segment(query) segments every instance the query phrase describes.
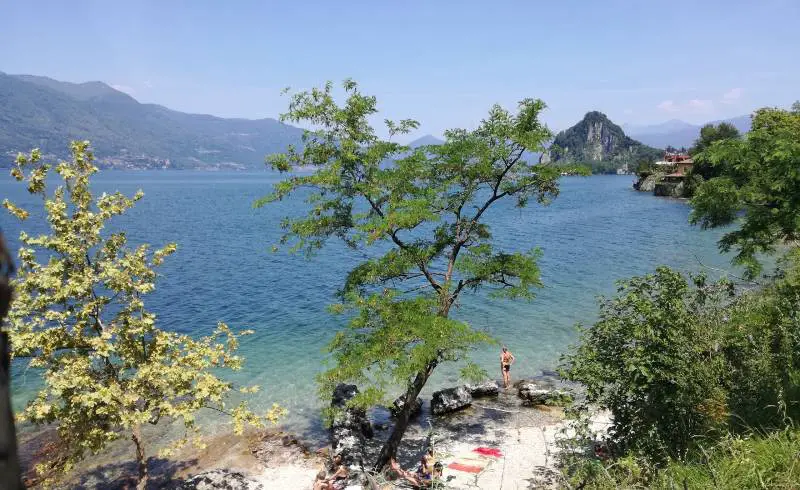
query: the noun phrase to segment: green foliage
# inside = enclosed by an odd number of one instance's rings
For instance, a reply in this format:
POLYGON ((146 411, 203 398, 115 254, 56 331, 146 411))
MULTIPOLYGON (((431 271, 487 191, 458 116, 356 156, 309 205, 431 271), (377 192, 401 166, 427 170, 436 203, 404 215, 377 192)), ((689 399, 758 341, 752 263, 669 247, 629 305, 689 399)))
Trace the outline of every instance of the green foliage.
POLYGON ((737 128, 731 124, 723 122, 716 126, 712 124, 708 124, 702 127, 698 138, 688 153, 693 156, 694 163, 689 176, 699 177, 703 180, 708 180, 719 176, 723 174, 724 163, 716 165, 709 161, 707 156, 704 152, 712 146, 714 142, 739 139, 741 136, 737 128))
MULTIPOLYGON (((681 275, 662 267, 655 274, 622 282, 617 298, 602 301, 599 322, 583 332, 579 346, 564 358, 566 377, 586 385, 587 403, 578 407, 579 427, 587 427, 585 418, 591 404, 610 410, 614 418, 609 436, 615 458, 609 465, 578 451, 565 452, 564 469, 571 478, 600 483, 609 481, 624 485, 652 481, 678 460, 692 465, 704 464, 707 449, 738 434, 767 433, 784 430, 791 421, 800 419, 800 318, 796 315, 800 304, 800 252, 796 248, 783 259, 776 280, 758 289, 732 296, 732 286, 727 280, 712 284, 697 276, 692 287, 681 275)), ((571 443, 584 446, 589 437, 579 431, 584 437, 571 443)))
MULTIPOLYGON (((440 362, 457 360, 466 357, 473 345, 491 341, 485 333, 473 330, 466 323, 443 317, 437 314, 438 303, 429 297, 421 296, 404 299, 394 292, 388 291, 382 294, 375 294, 365 297, 354 295, 352 300, 342 312, 356 311, 347 329, 338 333, 328 347, 333 356, 333 366, 319 377, 321 393, 329 397, 336 385, 345 380, 372 389, 365 389, 352 400, 352 405, 362 408, 390 404, 393 400, 386 398, 387 392, 398 386, 403 386, 420 371, 425 371, 433 358, 440 362)), ((485 379, 485 372, 467 372, 467 377, 485 379)))
POLYGON ((691 447, 696 436, 703 435, 717 427, 720 421, 715 414, 699 407, 724 405, 724 394, 716 384, 725 369, 724 362, 710 353, 709 346, 713 342, 699 320, 709 314, 710 296, 717 296, 727 290, 728 283, 708 285, 702 275, 695 278, 696 289, 692 291, 682 275, 660 266, 655 274, 619 282, 617 297, 601 302, 599 320, 592 328, 583 331, 578 347, 564 357, 566 377, 585 386, 588 403, 609 409, 614 416, 610 436, 618 451, 645 455, 654 458, 667 456, 680 457, 691 447))
POLYGON ((737 128, 728 122, 723 122, 715 126, 714 124, 707 124, 701 128, 699 136, 692 147, 689 150, 690 155, 695 155, 700 153, 711 147, 715 141, 722 141, 730 139, 739 139, 741 135, 737 128))
POLYGON ((585 176, 590 176, 593 174, 592 165, 554 165, 559 171, 562 175, 585 176))
MULTIPOLYGON (((384 402, 399 384, 408 399, 415 399, 438 363, 465 359, 470 347, 489 338, 465 323, 448 318, 450 310, 464 291, 486 289, 493 295, 514 298, 533 298, 533 289, 541 286, 538 265, 539 251, 509 253, 495 249, 490 226, 484 222, 484 214, 497 200, 513 199, 518 207, 525 207, 532 200, 545 205, 558 195, 559 168, 526 162, 528 152, 540 152, 551 133, 538 119, 545 106, 541 100, 524 99, 515 114, 495 105, 476 130, 447 130, 443 144, 410 148, 377 137, 368 120, 377 113, 376 98, 362 94, 354 81, 346 80, 343 85, 346 100, 340 107, 334 99, 332 84, 293 96, 283 119, 318 128, 305 133, 302 151, 290 146, 286 152, 267 157, 273 168, 284 172, 302 165, 316 168, 313 174, 291 177, 276 185, 272 194, 257 202, 257 206, 288 197, 300 189, 309 191, 307 201, 312 208, 306 216, 285 219, 282 243, 311 254, 333 236, 369 257, 350 272, 341 291, 343 302, 335 311, 356 311, 351 323, 329 346, 334 365, 320 377, 322 396, 327 398, 337 382, 354 381, 368 388, 351 403, 366 406, 384 402)), ((417 121, 384 122, 391 137, 418 127, 417 121)), ((390 443, 398 444, 408 420, 397 424, 390 443)), ((379 460, 396 450, 386 447, 379 460)))
POLYGON ((654 489, 673 490, 677 488, 702 490, 710 488, 729 490, 752 489, 795 489, 800 481, 800 431, 793 428, 769 434, 745 436, 728 436, 708 448, 698 449, 696 458, 691 462, 672 460, 663 468, 655 468, 649 461, 629 456, 610 462, 604 462, 597 459, 586 460, 577 472, 573 472, 567 483, 573 488, 582 484, 585 489, 654 489))
MULTIPOLYGON (((36 237, 21 232, 18 275, 13 281, 15 296, 7 323, 15 358, 29 358, 29 366, 41 371, 45 385, 24 410, 19 419, 37 424, 56 423, 61 444, 58 456, 39 465, 38 470, 49 478, 66 472, 87 455, 100 452, 112 441, 130 436, 136 446, 142 487, 147 477, 146 459, 140 426, 174 419, 184 424, 187 430, 196 433, 195 413, 204 406, 232 413, 238 433, 245 423, 262 424, 244 403, 226 409, 225 400, 233 386, 213 373, 219 368, 240 369, 243 360, 235 354, 241 336, 220 323, 212 335, 198 339, 156 328, 156 316, 146 309, 142 297, 154 289, 155 268, 177 249, 173 243, 152 252, 148 244, 129 249, 125 232, 103 234, 106 222, 130 209, 143 195, 140 191, 130 198, 120 193, 92 195, 89 178, 97 171, 88 142, 72 142, 72 160, 58 163, 53 170, 64 183, 48 193, 47 176, 53 166, 42 162, 39 150, 18 158, 12 174, 18 181, 25 181, 29 192, 42 198, 50 231, 36 237)), ((5 200, 4 206, 23 221, 29 212, 5 200)))
POLYGON ((727 139, 714 142, 695 157, 712 166, 719 175, 699 185, 692 200, 693 211, 689 221, 705 228, 722 226, 738 222, 738 228, 725 234, 718 244, 724 253, 734 248, 738 250, 734 262, 746 267, 750 277, 755 277, 761 270, 761 265, 755 256, 760 253, 772 253, 778 245, 796 242, 800 228, 800 140, 800 113, 776 109, 761 109, 754 114, 752 129, 743 139, 727 139))

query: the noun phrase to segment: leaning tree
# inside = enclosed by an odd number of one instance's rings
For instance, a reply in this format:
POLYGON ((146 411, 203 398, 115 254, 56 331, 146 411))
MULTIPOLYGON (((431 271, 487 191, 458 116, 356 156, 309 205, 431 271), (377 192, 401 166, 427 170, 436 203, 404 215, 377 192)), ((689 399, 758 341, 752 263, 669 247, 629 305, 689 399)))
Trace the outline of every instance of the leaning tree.
MULTIPOLYGON (((302 148, 290 146, 285 153, 268 156, 268 163, 281 173, 311 166, 315 171, 294 173, 274 186, 273 192, 256 203, 256 207, 302 193, 307 204, 307 213, 282 220, 282 242, 296 251, 315 252, 331 238, 337 238, 366 257, 348 273, 340 292, 341 302, 332 309, 352 315, 349 324, 330 342, 331 366, 319 378, 322 396, 329 396, 339 382, 355 382, 364 388, 349 404, 363 409, 388 403, 390 394, 399 388, 405 400, 415 400, 439 364, 450 361, 464 361, 463 375, 474 378, 482 372, 466 359, 472 347, 491 340, 489 335, 449 316, 464 292, 488 288, 494 296, 533 298, 533 288, 542 286, 537 261, 541 251, 509 252, 496 249, 486 212, 504 199, 513 200, 517 207, 525 207, 532 200, 547 205, 559 192, 558 181, 560 169, 528 162, 532 152, 541 151, 552 134, 538 118, 546 105, 540 100, 524 99, 514 114, 496 105, 475 130, 447 130, 445 143, 412 149, 390 140, 419 127, 415 120, 385 121, 389 140, 379 139, 369 121, 377 111, 375 97, 362 94, 354 81, 346 80, 343 85, 346 100, 340 106, 334 97, 332 84, 293 95, 282 119, 314 128, 305 131, 302 148)), ((398 416, 392 432, 374 465, 379 470, 394 456, 407 428, 413 403, 406 403, 398 416)), ((510 212, 508 207, 499 207, 494 213, 510 212)))

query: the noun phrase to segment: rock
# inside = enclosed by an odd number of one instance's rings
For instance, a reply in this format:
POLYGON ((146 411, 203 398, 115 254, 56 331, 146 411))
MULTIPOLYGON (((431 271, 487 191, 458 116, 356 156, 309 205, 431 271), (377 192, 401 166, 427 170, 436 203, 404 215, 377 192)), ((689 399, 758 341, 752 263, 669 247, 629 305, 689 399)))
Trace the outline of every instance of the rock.
POLYGON ((478 384, 471 384, 465 385, 465 387, 472 397, 476 398, 492 396, 497 396, 499 393, 499 386, 497 382, 493 380, 487 380, 483 382, 478 384))
POLYGON ((565 406, 570 404, 574 400, 573 396, 569 392, 562 390, 544 388, 532 382, 521 382, 518 387, 518 396, 522 399, 524 404, 531 406, 537 405, 560 406, 565 406))
MULTIPOLYGON (((389 409, 393 417, 397 417, 403 409, 405 405, 405 395, 401 395, 401 396, 397 398, 389 409)), ((422 400, 419 398, 417 398, 413 407, 411 411, 410 418, 413 418, 419 415, 422 411, 422 400)))
POLYGON ((356 385, 350 385, 341 383, 336 386, 332 396, 331 406, 337 408, 343 408, 349 400, 353 398, 359 391, 356 385))
POLYGON ((247 477, 243 473, 222 469, 216 469, 201 473, 188 479, 181 483, 176 488, 180 490, 265 490, 263 485, 256 481, 247 477))
POLYGON ((634 183, 633 187, 637 190, 643 192, 653 192, 655 188, 656 184, 662 180, 665 174, 663 173, 658 172, 650 174, 643 174, 639 176, 638 180, 634 183))
POLYGON ((339 384, 334 391, 331 404, 333 408, 339 409, 334 415, 330 431, 332 450, 334 456, 341 456, 344 463, 354 471, 360 471, 364 464, 366 439, 373 437, 374 433, 372 426, 364 410, 353 408, 345 408, 347 402, 358 393, 358 388, 354 385, 339 384))
POLYGON ((655 196, 679 198, 684 197, 685 191, 685 185, 683 181, 676 182, 664 181, 656 183, 653 189, 653 193, 655 196))
POLYGON ((434 415, 442 415, 460 410, 470 406, 472 402, 472 397, 467 389, 463 386, 441 390, 433 393, 431 404, 431 410, 434 415))

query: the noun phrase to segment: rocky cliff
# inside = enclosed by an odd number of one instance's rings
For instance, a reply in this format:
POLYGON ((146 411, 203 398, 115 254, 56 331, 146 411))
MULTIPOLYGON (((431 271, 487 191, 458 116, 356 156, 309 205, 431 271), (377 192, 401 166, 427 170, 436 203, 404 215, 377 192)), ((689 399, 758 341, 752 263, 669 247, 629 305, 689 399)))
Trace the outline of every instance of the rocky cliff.
POLYGON ((594 111, 586 114, 579 123, 557 135, 549 151, 542 155, 541 162, 562 162, 568 164, 589 164, 595 173, 614 173, 618 169, 627 167, 632 172, 638 164, 645 161, 650 162, 657 160, 662 154, 661 150, 647 146, 626 136, 622 128, 611 121, 601 112, 594 111))

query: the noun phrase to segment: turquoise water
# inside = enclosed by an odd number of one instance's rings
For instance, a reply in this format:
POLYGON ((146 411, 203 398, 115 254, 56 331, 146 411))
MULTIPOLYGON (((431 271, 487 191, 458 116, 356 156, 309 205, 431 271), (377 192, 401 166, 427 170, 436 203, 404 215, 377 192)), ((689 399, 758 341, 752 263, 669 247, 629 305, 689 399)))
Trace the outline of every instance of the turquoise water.
MULTIPOLYGON (((252 398, 257 409, 279 402, 290 410, 285 425, 298 432, 315 432, 319 428, 314 376, 321 368, 322 348, 344 321, 326 312, 346 273, 359 258, 335 241, 314 258, 269 251, 280 235, 279 219, 303 206, 296 200, 253 210, 252 202, 267 193, 277 177, 271 173, 159 172, 100 172, 94 182, 97 191, 120 191, 130 194, 141 187, 146 195, 128 215, 115 220, 113 227, 126 228, 130 241, 160 245, 177 241, 179 251, 164 263, 156 291, 145 300, 148 308, 157 313, 161 328, 196 334, 208 333, 221 320, 235 328, 256 330, 240 346, 247 361, 244 370, 233 375, 235 382, 259 384, 263 389, 252 398)), ((511 348, 517 358, 514 374, 533 374, 556 365, 560 354, 576 339, 575 323, 591 323, 596 316, 596 296, 613 292, 616 279, 649 272, 662 263, 688 272, 700 270, 698 258, 706 265, 730 269, 728 258, 718 254, 715 242, 721 232, 704 231, 687 225, 688 207, 683 201, 658 198, 631 190, 631 176, 597 176, 562 178, 561 194, 549 208, 533 206, 521 211, 504 202, 486 215, 500 245, 509 250, 526 250, 538 246, 545 251, 540 265, 545 286, 532 302, 490 301, 482 296, 466 295, 454 315, 486 330, 511 348)), ((0 196, 24 205, 33 199, 4 172, 0 180, 0 196)), ((36 386, 35 375, 15 365, 16 403, 20 403, 36 386)), ((14 250, 20 224, 3 212, 0 223, 14 250)), ((455 369, 445 367, 436 372, 428 389, 456 382, 455 369)), ((492 371, 497 366, 498 353, 493 349, 475 352, 474 358, 492 371)), ((32 218, 25 229, 32 233, 43 231, 43 221, 32 218)))

